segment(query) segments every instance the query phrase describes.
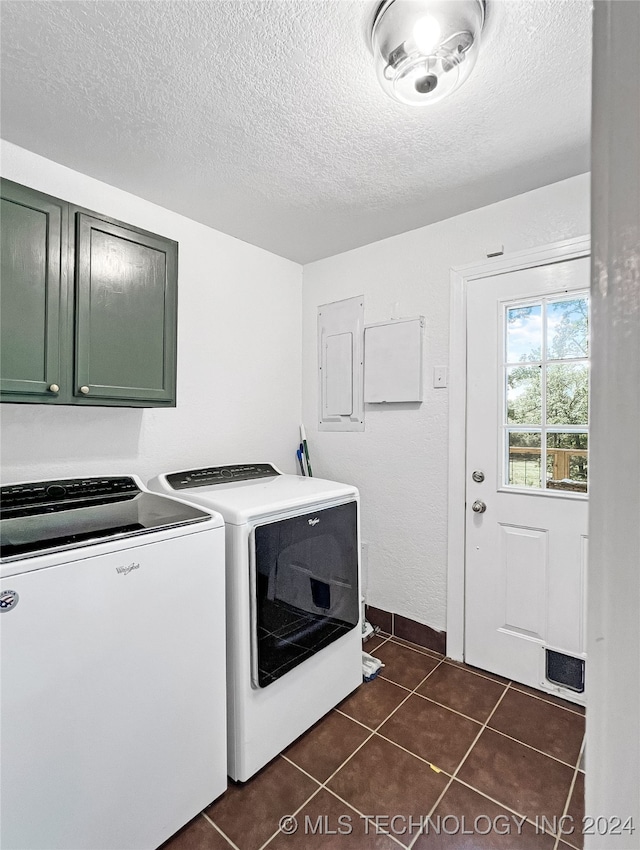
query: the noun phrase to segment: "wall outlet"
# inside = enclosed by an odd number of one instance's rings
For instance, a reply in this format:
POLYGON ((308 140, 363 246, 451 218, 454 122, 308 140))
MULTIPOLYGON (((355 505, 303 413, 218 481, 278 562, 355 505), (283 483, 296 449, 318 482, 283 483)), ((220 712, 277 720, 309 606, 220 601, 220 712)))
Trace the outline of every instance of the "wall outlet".
POLYGON ((435 366, 433 372, 433 388, 440 388, 447 387, 448 377, 448 368, 445 366, 435 366))

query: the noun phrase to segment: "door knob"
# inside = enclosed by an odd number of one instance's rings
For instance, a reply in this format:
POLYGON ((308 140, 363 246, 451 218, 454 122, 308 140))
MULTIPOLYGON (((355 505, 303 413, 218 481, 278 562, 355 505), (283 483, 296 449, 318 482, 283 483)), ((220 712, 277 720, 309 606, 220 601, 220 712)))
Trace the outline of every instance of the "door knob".
POLYGON ((53 384, 49 385, 48 390, 53 393, 58 393, 60 388, 58 384, 52 383, 53 384))
POLYGON ((83 394, 89 394, 90 390, 88 386, 81 386, 80 388, 80 392, 83 394))
POLYGON ((476 513, 485 513, 487 505, 481 500, 475 500, 472 505, 472 510, 476 513))

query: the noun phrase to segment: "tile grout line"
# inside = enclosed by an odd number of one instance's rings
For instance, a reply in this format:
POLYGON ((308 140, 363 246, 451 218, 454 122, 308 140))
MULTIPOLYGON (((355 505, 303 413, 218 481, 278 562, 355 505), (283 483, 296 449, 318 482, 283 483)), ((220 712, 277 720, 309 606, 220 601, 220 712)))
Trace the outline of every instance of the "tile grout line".
MULTIPOLYGON (((458 772, 468 757, 470 752, 477 742, 477 738, 476 740, 454 773, 454 778, 471 789, 496 803, 502 807, 514 812, 520 817, 524 817, 528 823, 537 828, 536 824, 530 820, 528 816, 522 813, 515 812, 510 806, 507 806, 502 802, 490 797, 465 781, 457 778, 458 772)), ((486 721, 483 731, 487 728, 498 733, 498 730, 488 726, 489 721, 497 709, 500 703, 506 695, 507 691, 514 688, 511 687, 512 683, 508 684, 503 694, 498 701, 486 721)), ((510 738, 510 736, 500 733, 505 737, 509 738, 517 743, 520 743, 537 752, 543 755, 545 755, 553 759, 554 757, 550 756, 547 754, 521 742, 516 739, 510 738)), ((571 766, 555 758, 554 760, 564 765, 571 767, 571 766)), ((554 834, 556 833, 549 832, 548 834, 557 839, 559 837, 554 834)))
POLYGON ((546 697, 557 696, 543 691, 534 694, 521 689, 526 685, 510 680, 501 682, 486 672, 477 669, 472 669, 463 662, 457 662, 435 651, 418 645, 410 646, 411 641, 399 642, 401 640, 405 640, 391 633, 376 649, 384 644, 390 642, 431 658, 436 658, 452 667, 504 686, 510 684, 512 689, 519 693, 544 702, 555 707, 584 717, 584 713, 579 710, 581 706, 576 702, 576 708, 559 704, 546 697))
MULTIPOLYGON (((369 641, 365 641, 364 640, 362 648, 366 653, 367 649, 367 644, 372 641, 377 637, 380 641, 378 645, 373 648, 372 652, 374 652, 385 644, 390 641, 390 637, 383 637, 373 634, 369 639, 369 641)), ((371 647, 368 648, 371 649, 371 647)))
MULTIPOLYGON (((529 693, 531 692, 521 690, 522 687, 527 687, 516 682, 511 682, 512 689, 517 691, 519 693, 544 702, 555 707, 569 712, 585 718, 585 714, 579 710, 553 702, 551 700, 544 698, 547 696, 556 696, 552 694, 547 694, 543 691, 538 692, 543 695, 529 693)), ((580 706, 576 703, 575 705, 584 709, 584 706, 580 706)), ((562 699, 561 697, 557 697, 558 699, 562 699)))
MULTIPOLYGON (((519 817, 523 817, 527 823, 531 826, 538 828, 539 825, 534 822, 528 815, 525 815, 495 797, 493 797, 485 791, 482 791, 459 777, 457 774, 458 770, 463 766, 461 762, 456 771, 456 775, 452 777, 452 782, 455 777, 455 781, 478 794, 486 800, 488 800, 505 810, 519 817)), ((553 838, 560 839, 560 836, 550 830, 544 830, 543 835, 549 835, 553 838)), ((580 771, 578 768, 574 768, 574 779, 571 785, 570 792, 571 795, 575 782, 575 778, 580 771)), ((486 727, 491 731, 496 731, 490 726, 486 727)), ((560 763, 571 768, 571 765, 566 765, 564 761, 560 763)), ((580 849, 571 845, 573 850, 578 850, 580 849)), ((567 796, 567 803, 571 797, 567 796)), ((541 755, 546 755, 546 753, 541 753, 541 755)), ((515 743, 521 743, 519 740, 515 743)), ((467 753, 465 760, 469 754, 467 753)), ((533 750, 533 747, 529 748, 533 750)))
MULTIPOLYGON (((462 766, 476 744, 491 718, 504 698, 510 687, 510 683, 505 687, 503 692, 498 699, 492 710, 487 717, 462 759, 459 763, 440 795, 435 802, 428 813, 427 817, 431 817, 433 813, 441 801, 453 782, 462 766)), ((411 850, 421 834, 420 830, 409 844, 409 850, 411 850)))
POLYGON ((434 657, 440 660, 445 660, 446 656, 439 652, 410 642, 403 638, 399 638, 398 636, 392 635, 387 639, 395 645, 433 658, 434 657))
POLYGON ((494 732, 506 738, 522 745, 563 765, 572 769, 574 769, 575 765, 558 758, 527 743, 495 728, 490 726, 489 730, 494 732))
POLYGON ((389 738, 379 732, 374 732, 374 735, 389 743, 417 759, 432 768, 437 773, 441 773, 448 777, 452 777, 452 774, 430 761, 389 738))
MULTIPOLYGON (((370 818, 359 810, 355 806, 344 799, 332 789, 326 785, 342 768, 349 760, 350 756, 323 782, 319 783, 320 787, 303 806, 307 804, 320 790, 324 790, 328 792, 354 811, 363 819, 370 821, 370 818)), ((318 779, 314 777, 305 770, 282 754, 281 757, 309 777, 309 778, 318 783, 318 779)), ((353 755, 369 740, 377 733, 372 732, 351 755, 353 755)), ((401 846, 407 848, 390 834, 388 835, 401 846)), ((302 807, 300 807, 294 814, 298 814, 302 807)), ((269 839, 270 842, 280 830, 269 839)), ((376 834, 384 834, 379 832, 376 829, 376 834)), ((262 850, 267 845, 263 845, 262 850)))
MULTIPOLYGON (((380 734, 377 730, 381 729, 382 727, 400 707, 406 703, 412 695, 422 696, 417 693, 417 689, 422 686, 427 679, 444 663, 444 657, 436 665, 414 688, 402 702, 394 709, 382 723, 378 725, 374 731, 374 734, 378 734, 379 737, 390 742, 393 745, 403 750, 406 748, 404 748, 380 734)), ((427 764, 433 769, 434 765, 416 754, 408 750, 404 750, 409 754, 426 764, 427 764)), ((403 844, 404 847, 411 848, 420 834, 419 831, 414 838, 410 842, 408 846, 403 844)), ((450 775, 435 765, 438 770, 448 776, 450 775)), ((445 790, 449 786, 450 782, 445 786, 445 790)))
MULTIPOLYGON (((539 825, 528 816, 525 815, 501 801, 493 797, 462 779, 456 776, 455 781, 468 788, 484 798, 490 801, 511 813, 525 819, 525 822, 534 827, 539 828, 539 825)), ((549 835, 556 839, 556 835, 553 831, 544 830, 541 834, 549 835)))
MULTIPOLYGON (((552 755, 551 754, 539 749, 531 744, 529 744, 525 741, 521 741, 520 738, 515 738, 500 729, 497 729, 493 726, 489 726, 492 732, 496 732, 504 737, 523 745, 524 747, 528 747, 530 750, 534 750, 538 753, 560 763, 572 768, 574 765, 569 762, 552 755)), ((476 718, 457 710, 456 708, 451 708, 451 706, 427 696, 426 694, 422 694, 415 691, 416 696, 440 706, 440 708, 445 708, 453 713, 465 718, 465 720, 471 720, 475 723, 480 723, 480 721, 476 718)), ((392 682, 393 686, 397 684, 397 682, 392 682)), ((508 688, 507 684, 501 687, 508 688)), ((385 679, 385 681, 390 681, 389 679, 385 679)), ((505 695, 503 693, 500 699, 505 695)), ((581 714, 576 716, 581 717, 581 714)))
POLYGON ((240 849, 205 812, 203 811, 201 814, 207 821, 228 843, 232 850, 240 850, 240 849))
MULTIPOLYGON (((568 767, 572 768, 576 765, 563 760, 549 753, 539 749, 494 727, 490 726, 488 728, 504 737, 509 739, 550 758, 568 767)), ((457 710, 426 695, 415 690, 411 692, 420 698, 445 709, 476 724, 483 725, 478 719, 457 710)), ((379 677, 399 687, 405 687, 384 677, 379 677)), ((505 692, 499 698, 501 701, 506 691, 508 685, 501 685, 505 688, 505 692)), ((492 710, 489 720, 493 713, 492 710)))
MULTIPOLYGON (((382 725, 387 722, 390 718, 409 698, 411 696, 415 693, 415 687, 412 691, 408 689, 403 686, 398 686, 395 682, 391 682, 385 679, 385 680, 392 684, 402 688, 402 689, 407 691, 407 695, 403 699, 381 722, 374 727, 369 727, 363 723, 359 723, 366 728, 371 730, 373 735, 377 729, 381 728, 382 725)), ((441 661, 424 677, 420 681, 416 686, 416 688, 421 686, 432 673, 444 662, 441 661)), ((353 720, 355 719, 341 711, 341 713, 353 720)))
POLYGON ((357 720, 346 713, 340 709, 335 708, 331 710, 336 712, 342 716, 356 723, 371 732, 375 731, 370 727, 360 721, 357 720))
MULTIPOLYGON (((516 690, 526 696, 530 696, 548 704, 563 709, 580 717, 585 716, 580 713, 556 704, 537 696, 531 695, 519 690, 516 683, 509 681, 505 684, 499 682, 494 679, 476 672, 454 664, 448 664, 448 666, 456 667, 484 679, 488 681, 492 681, 504 687, 503 691, 475 738, 468 750, 452 775, 438 767, 439 771, 450 777, 449 781, 429 812, 429 816, 431 816, 436 807, 442 799, 454 780, 459 782, 488 800, 489 800, 504 809, 520 817, 524 817, 526 822, 535 827, 536 825, 527 816, 520 813, 500 801, 493 798, 462 780, 457 778, 457 774, 467 759, 471 751, 479 739, 483 731, 487 728, 513 741, 522 745, 565 766, 572 768, 573 766, 542 751, 508 735, 487 725, 509 690, 516 690)), ((480 722, 475 719, 463 714, 447 706, 441 704, 417 692, 417 689, 444 663, 448 663, 446 658, 441 658, 439 662, 415 687, 389 715, 377 726, 363 743, 361 747, 375 735, 379 737, 411 755, 429 766, 434 766, 430 762, 382 735, 378 730, 389 720, 391 716, 397 712, 404 703, 406 703, 411 695, 416 695, 455 713, 478 724, 480 722)), ((575 783, 575 779, 578 771, 579 760, 584 746, 584 739, 583 741, 577 763, 574 769, 575 771, 573 780, 570 791, 571 795, 575 783)), ((400 844, 407 850, 411 850, 421 833, 419 831, 408 845, 400 844)), ((356 750, 326 781, 328 782, 346 763, 355 754, 356 750)), ((549 831, 548 834, 556 839, 556 843, 553 850, 558 850, 558 844, 560 837, 549 831)), ((406 688, 398 683, 381 676, 381 678, 390 683, 407 690, 406 688)), ((325 789, 331 793, 339 799, 338 795, 333 792, 328 788, 325 789)), ((392 641, 393 636, 390 636, 385 643, 392 641)), ((388 836, 397 841, 392 835, 388 836)), ((344 715, 353 720, 349 715, 344 715)), ((402 646, 404 644, 395 644, 402 646)), ((360 724, 367 728, 364 724, 360 724)), ((569 796, 567 802, 571 798, 569 796)), ((351 806, 356 811, 355 807, 351 806)), ((578 850, 578 848, 573 849, 578 850)))
POLYGON ((508 684, 512 684, 511 680, 507 679, 500 681, 492 675, 489 675, 489 671, 485 672, 481 671, 478 669, 473 669, 468 665, 463 662, 457 662, 452 659, 447 659, 445 656, 444 660, 448 665, 464 672, 470 673, 476 676, 495 683, 504 687, 508 684))
POLYGON ((421 679, 412 690, 413 694, 417 693, 417 689, 422 686, 427 679, 444 663, 444 658, 441 658, 438 662, 434 668, 421 679))
MULTIPOLYGON (((322 789, 326 791, 334 796, 354 811, 363 819, 370 820, 365 814, 361 812, 352 804, 345 800, 326 785, 344 766, 376 733, 372 730, 367 737, 335 770, 322 782, 313 776, 286 756, 281 754, 281 757, 294 767, 299 770, 319 785, 318 789, 293 813, 294 818, 322 789)), ((279 828, 258 850, 264 850, 267 846, 281 831, 279 828)), ((388 836, 402 847, 407 847, 390 835, 388 836)), ((381 834, 376 830, 376 834, 381 834)))
MULTIPOLYGON (((373 821, 352 804, 347 801, 330 788, 325 788, 325 790, 345 805, 352 809, 355 812, 364 820, 373 825, 373 821)), ((383 834, 388 836, 392 840, 397 843, 406 850, 406 846, 398 839, 390 833, 382 831, 375 827, 375 834, 378 835, 383 834)))
POLYGON ((586 749, 586 729, 585 732, 580 750, 580 752, 576 763, 576 767, 584 773, 584 770, 580 766, 582 759, 586 749))
MULTIPOLYGON (((519 693, 544 702, 555 707, 584 717, 584 713, 578 709, 585 708, 576 702, 575 708, 565 705, 561 705, 548 698, 556 695, 541 691, 535 694, 521 689, 527 686, 512 680, 501 682, 487 672, 471 668, 463 662, 457 662, 435 651, 418 645, 408 647, 409 641, 400 644, 394 635, 390 635, 384 642, 391 642, 397 645, 428 656, 433 658, 437 656, 441 661, 455 668, 504 686, 508 684, 519 693)), ((561 700, 562 697, 555 697, 561 700)))
MULTIPOLYGON (((330 776, 325 782, 328 783, 344 766, 371 738, 376 732, 376 730, 380 728, 409 698, 412 695, 413 691, 409 691, 399 704, 378 724, 372 729, 370 734, 367 738, 330 776)), ((437 669, 438 664, 434 669, 437 669)), ((365 726, 365 728, 371 728, 365 726)))
MULTIPOLYGON (((434 668, 411 689, 381 675, 383 680, 408 692, 399 704, 373 729, 338 708, 331 709, 364 728, 369 733, 365 739, 333 772, 325 781, 321 782, 282 753, 279 755, 286 761, 318 785, 314 791, 296 810, 292 816, 296 816, 321 790, 325 790, 372 825, 373 821, 327 786, 336 775, 372 738, 376 736, 444 774, 449 780, 427 816, 431 816, 455 780, 494 803, 520 817, 524 817, 508 806, 477 789, 457 777, 458 773, 476 745, 483 731, 488 728, 504 737, 522 745, 563 765, 573 768, 574 772, 564 809, 563 816, 567 811, 575 785, 584 744, 584 739, 575 767, 569 764, 505 733, 487 726, 498 707, 510 689, 582 717, 580 712, 552 702, 542 697, 519 690, 518 683, 508 681, 505 685, 491 677, 451 662, 445 657, 423 647, 412 647, 393 639, 395 635, 380 636, 382 641, 371 651, 374 652, 390 642, 437 662, 434 668), (453 774, 439 768, 424 758, 400 745, 378 732, 381 728, 414 694, 479 725, 479 721, 419 693, 417 691, 443 663, 503 686, 504 690, 453 774)), ((212 825, 233 850, 241 850, 209 816, 202 812, 203 817, 212 825)), ((375 834, 384 834, 401 847, 410 850, 421 835, 421 829, 407 846, 390 834, 375 828, 375 834)), ((260 846, 259 850, 264 850, 281 831, 280 827, 260 846)), ((556 838, 553 850, 559 850, 560 835, 549 834, 556 838)), ((526 821, 535 826, 527 816, 526 821)))
MULTIPOLYGON (((574 764, 563 760, 549 753, 539 749, 492 726, 487 727, 502 736, 521 744, 566 766, 573 768, 574 764)), ((424 694, 415 691, 415 695, 450 711, 464 718, 477 723, 481 723, 477 719, 461 712, 424 694)), ((503 685, 505 690, 498 700, 499 703, 506 694, 507 689, 515 690, 510 682, 508 685, 503 685)), ((488 723, 497 707, 497 702, 485 723, 488 723)), ((584 744, 580 746, 580 752, 578 756, 579 761, 584 744)), ((576 715, 580 717, 583 715, 576 715)))
POLYGON ((478 719, 465 714, 443 703, 441 703, 431 697, 425 695, 415 691, 415 695, 429 702, 439 706, 448 710, 463 718, 471 721, 479 725, 483 725, 482 721, 479 721, 478 719))
POLYGON ((327 784, 353 757, 373 736, 375 734, 375 730, 371 730, 369 735, 330 775, 322 784, 326 786, 327 784))
MULTIPOLYGON (((323 788, 323 784, 319 782, 316 778, 312 776, 281 753, 275 758, 281 758, 286 761, 317 784, 318 786, 313 792, 290 816, 295 817, 303 807, 307 805, 310 801, 323 788)), ((233 850, 241 850, 203 810, 202 814, 207 820, 229 843, 233 850)), ((279 827, 258 849, 263 850, 281 831, 279 827)))
POLYGON ((375 678, 379 678, 392 684, 403 689, 412 693, 413 691, 409 688, 384 676, 381 673, 375 678))
POLYGON ((280 754, 279 758, 281 758, 301 772, 318 784, 322 787, 324 787, 324 782, 322 782, 316 777, 315 777, 306 770, 297 764, 284 754, 280 754))
MULTIPOLYGON (((279 756, 301 772, 319 784, 318 788, 293 814, 294 818, 301 810, 320 790, 324 789, 328 791, 327 784, 342 768, 348 762, 373 736, 375 732, 367 727, 363 727, 368 729, 369 734, 361 744, 330 774, 328 778, 321 782, 286 756, 282 754, 279 756)), ((282 831, 278 828, 274 834, 258 849, 262 850, 282 831)))
MULTIPOLYGON (((547 693, 543 691, 534 694, 521 689, 526 686, 512 680, 508 680, 501 682, 488 673, 490 671, 482 671, 479 669, 472 669, 463 662, 457 662, 435 651, 416 645, 416 648, 406 645, 411 642, 401 643, 393 639, 398 636, 391 635, 384 642, 394 642, 395 644, 422 654, 432 653, 429 657, 437 656, 441 661, 453 667, 503 686, 510 684, 512 689, 523 695, 540 700, 548 704, 580 716, 584 717, 584 713, 578 709, 584 707, 577 703, 575 704, 576 708, 559 704, 546 697, 552 697, 557 695, 547 693)), ((557 697, 557 699, 562 699, 562 697, 557 697)))
MULTIPOLYGON (((580 749, 580 753, 575 767, 573 777, 569 789, 562 815, 563 819, 567 815, 569 807, 575 787, 579 770, 579 764, 584 746, 584 740, 580 749)), ((575 846, 572 840, 575 832, 568 837, 562 836, 562 840, 565 841, 573 847, 575 846)), ((554 850, 558 850, 561 837, 561 833, 558 833, 554 847, 554 850)))
MULTIPOLYGON (((323 788, 331 793, 331 789, 326 786, 334 777, 376 733, 374 728, 367 737, 333 772, 323 783, 319 783, 319 788, 294 812, 294 816, 323 788)), ((407 695, 380 724, 375 727, 379 729, 410 697, 415 691, 409 691, 407 695)), ((317 782, 319 781, 313 777, 284 755, 280 754, 280 756, 303 773, 317 782)), ((271 841, 281 832, 279 828, 258 850, 264 850, 271 841)), ((443 662, 441 660, 418 684, 416 687, 420 687, 423 683, 443 662)), ((419 758, 415 754, 409 753, 414 757, 419 758)), ((368 729, 364 724, 359 724, 368 729)), ((354 806, 354 811, 358 811, 354 806)), ((402 844, 403 848, 407 846, 402 844)))
POLYGON ((416 694, 417 688, 421 687, 424 683, 444 662, 442 660, 437 663, 435 667, 420 680, 413 689, 409 690, 408 694, 390 713, 376 728, 374 732, 387 722, 411 696, 416 694))
MULTIPOLYGON (((537 829, 539 825, 529 817, 518 811, 502 801, 492 796, 467 782, 456 775, 455 781, 468 788, 488 800, 510 812, 520 817, 524 817, 526 822, 537 829)), ((556 838, 560 837, 550 830, 544 830, 543 834, 546 834, 556 838)), ((580 850, 578 848, 572 845, 573 850, 580 850)))
MULTIPOLYGON (((401 750, 433 768, 434 766, 440 772, 448 776, 452 775, 431 762, 383 735, 379 731, 382 727, 408 700, 413 695, 422 697, 422 695, 417 693, 417 688, 421 687, 428 678, 444 663, 444 659, 441 659, 432 670, 424 676, 408 694, 373 731, 368 740, 374 735, 386 741, 401 750)), ((402 686, 385 679, 385 680, 406 690, 410 690, 402 686)), ((479 721, 473 720, 474 724, 479 721)), ((461 716, 466 718, 465 714, 461 716)), ((446 708, 446 706, 440 706, 446 708)))
MULTIPOLYGON (((364 741, 354 751, 329 777, 325 782, 321 782, 310 774, 303 768, 298 765, 281 752, 276 758, 281 758, 316 783, 318 786, 314 791, 290 816, 295 817, 323 788, 327 791, 326 784, 359 749, 373 736, 374 732, 365 727, 370 733, 364 741)), ((281 831, 279 827, 259 848, 259 850, 264 850, 268 845, 281 831)), ((212 825, 216 827, 223 837, 228 840, 235 850, 239 850, 213 821, 203 812, 203 814, 212 825)))
MULTIPOLYGON (((288 817, 295 818, 299 813, 322 789, 322 785, 319 785, 310 796, 293 812, 282 817, 288 817)), ((280 825, 274 833, 259 847, 259 850, 264 850, 273 839, 281 833, 280 825)))

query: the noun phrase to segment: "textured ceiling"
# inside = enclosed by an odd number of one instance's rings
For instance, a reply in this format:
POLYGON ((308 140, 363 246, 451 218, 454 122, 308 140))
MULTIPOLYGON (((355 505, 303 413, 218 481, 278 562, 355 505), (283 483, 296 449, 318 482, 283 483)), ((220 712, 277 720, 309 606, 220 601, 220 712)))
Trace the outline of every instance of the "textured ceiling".
POLYGON ((591 7, 586 0, 490 0, 480 59, 469 81, 448 100, 428 108, 411 108, 391 101, 378 86, 365 36, 377 3, 370 0, 238 0, 149 2, 2 0, 2 136, 12 142, 254 244, 303 263, 439 220, 589 170, 591 7))

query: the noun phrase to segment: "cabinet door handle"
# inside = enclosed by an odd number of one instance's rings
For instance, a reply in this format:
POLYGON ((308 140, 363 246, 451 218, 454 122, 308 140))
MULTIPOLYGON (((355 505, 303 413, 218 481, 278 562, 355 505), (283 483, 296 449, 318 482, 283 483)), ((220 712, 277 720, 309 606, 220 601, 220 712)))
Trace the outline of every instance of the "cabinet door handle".
POLYGON ((52 383, 53 384, 49 385, 48 390, 53 393, 58 393, 60 389, 59 385, 52 383))
POLYGON ((90 390, 88 386, 81 386, 80 388, 80 392, 83 394, 89 394, 90 390))

